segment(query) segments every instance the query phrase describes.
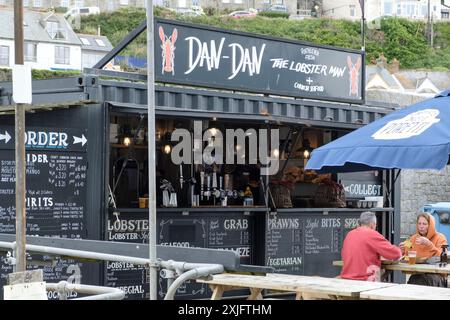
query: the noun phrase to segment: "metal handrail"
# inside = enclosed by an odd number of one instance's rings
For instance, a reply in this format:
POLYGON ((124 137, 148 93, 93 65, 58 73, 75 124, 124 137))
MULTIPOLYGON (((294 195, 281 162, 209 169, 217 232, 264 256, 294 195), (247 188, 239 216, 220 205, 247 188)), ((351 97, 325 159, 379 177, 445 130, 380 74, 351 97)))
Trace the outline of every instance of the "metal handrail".
POLYGON ((125 293, 123 290, 116 288, 97 286, 90 285, 76 284, 70 283, 66 281, 61 281, 58 283, 46 283, 46 290, 51 291, 57 291, 61 300, 66 300, 69 293, 73 291, 79 293, 86 294, 90 294, 91 296, 84 297, 71 299, 72 300, 121 300, 125 297, 125 293))
MULTIPOLYGON (((213 274, 222 273, 224 270, 224 266, 220 264, 190 263, 170 260, 167 261, 157 260, 156 266, 175 271, 174 275, 179 277, 169 285, 166 295, 165 300, 173 300, 175 294, 177 290, 185 281, 207 276, 213 274)), ((83 259, 111 261, 127 262, 132 264, 149 266, 150 262, 149 259, 87 251, 36 245, 26 244, 26 251, 42 254, 55 255, 65 257, 75 257, 83 259)), ((112 300, 123 299, 125 293, 121 290, 117 288, 104 287, 69 283, 65 281, 61 281, 58 283, 46 283, 46 288, 53 291, 58 291, 61 300, 67 300, 68 292, 73 291, 81 293, 94 294, 93 296, 71 299, 72 300, 112 300)), ((0 248, 16 250, 16 242, 10 242, 0 241, 0 248)), ((14 258, 10 257, 9 262, 14 264, 14 258)))

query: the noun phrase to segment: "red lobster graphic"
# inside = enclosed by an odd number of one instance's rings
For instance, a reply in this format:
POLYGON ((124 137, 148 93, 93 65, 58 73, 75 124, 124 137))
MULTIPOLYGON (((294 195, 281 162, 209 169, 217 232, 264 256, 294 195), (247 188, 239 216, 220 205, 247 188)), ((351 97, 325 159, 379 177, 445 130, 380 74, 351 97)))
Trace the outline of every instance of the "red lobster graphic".
POLYGON ((159 28, 159 35, 162 42, 161 48, 162 50, 162 75, 165 72, 171 72, 174 76, 174 64, 175 48, 174 43, 176 42, 178 33, 176 27, 173 31, 171 36, 169 37, 166 36, 161 25, 159 28))
POLYGON ((354 95, 358 96, 358 85, 359 71, 361 67, 361 57, 358 57, 358 58, 355 64, 353 64, 353 63, 350 56, 347 56, 347 64, 349 68, 349 84, 350 82, 349 89, 349 96, 354 95))

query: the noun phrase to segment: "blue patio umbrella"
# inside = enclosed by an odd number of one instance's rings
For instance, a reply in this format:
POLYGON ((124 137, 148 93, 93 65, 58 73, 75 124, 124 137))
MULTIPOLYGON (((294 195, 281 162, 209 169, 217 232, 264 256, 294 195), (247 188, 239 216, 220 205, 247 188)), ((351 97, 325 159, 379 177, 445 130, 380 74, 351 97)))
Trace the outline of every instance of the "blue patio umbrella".
POLYGON ((389 169, 428 169, 441 170, 449 163, 450 145, 450 89, 432 98, 391 113, 384 117, 314 150, 305 168, 312 169, 322 172, 344 172, 389 169))

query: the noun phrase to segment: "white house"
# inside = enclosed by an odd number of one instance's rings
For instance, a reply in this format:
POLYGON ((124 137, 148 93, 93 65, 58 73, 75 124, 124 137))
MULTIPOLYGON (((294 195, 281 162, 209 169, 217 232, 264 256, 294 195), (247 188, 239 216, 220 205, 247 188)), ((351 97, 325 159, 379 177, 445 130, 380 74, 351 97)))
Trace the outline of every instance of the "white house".
MULTIPOLYGON (((393 16, 411 19, 418 19, 420 20, 427 19, 428 15, 428 1, 430 1, 430 9, 433 20, 441 20, 441 0, 365 0, 365 18, 369 21, 371 21, 384 16, 393 16)), ((361 20, 361 9, 359 0, 342 0, 338 1, 334 0, 323 0, 323 16, 339 19, 361 20)))
MULTIPOLYGON (((63 70, 81 70, 81 42, 61 14, 45 13, 25 10, 23 23, 24 31, 24 56, 25 64, 29 65, 34 69, 63 70)), ((12 9, 0 9, 0 21, 2 21, 2 26, 0 29, 0 68, 11 68, 14 64, 14 15, 12 9)))
POLYGON ((81 34, 77 34, 82 44, 81 51, 82 57, 81 62, 82 68, 91 68, 102 58, 110 51, 114 48, 106 36, 91 35, 81 34))

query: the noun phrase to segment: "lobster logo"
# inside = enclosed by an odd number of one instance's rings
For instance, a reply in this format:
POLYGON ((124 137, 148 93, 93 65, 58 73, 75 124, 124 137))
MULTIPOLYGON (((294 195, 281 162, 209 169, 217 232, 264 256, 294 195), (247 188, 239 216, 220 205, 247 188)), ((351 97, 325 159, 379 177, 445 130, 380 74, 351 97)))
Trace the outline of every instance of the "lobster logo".
POLYGON ((358 57, 358 58, 355 64, 354 65, 350 56, 347 56, 347 63, 349 70, 349 96, 356 95, 357 97, 358 93, 358 85, 359 71, 361 67, 361 57, 358 57))
POLYGON ((166 72, 171 72, 174 76, 174 63, 175 51, 176 47, 174 45, 177 39, 178 33, 175 27, 170 37, 166 36, 161 25, 159 28, 159 35, 162 42, 161 48, 162 50, 162 75, 166 72))

